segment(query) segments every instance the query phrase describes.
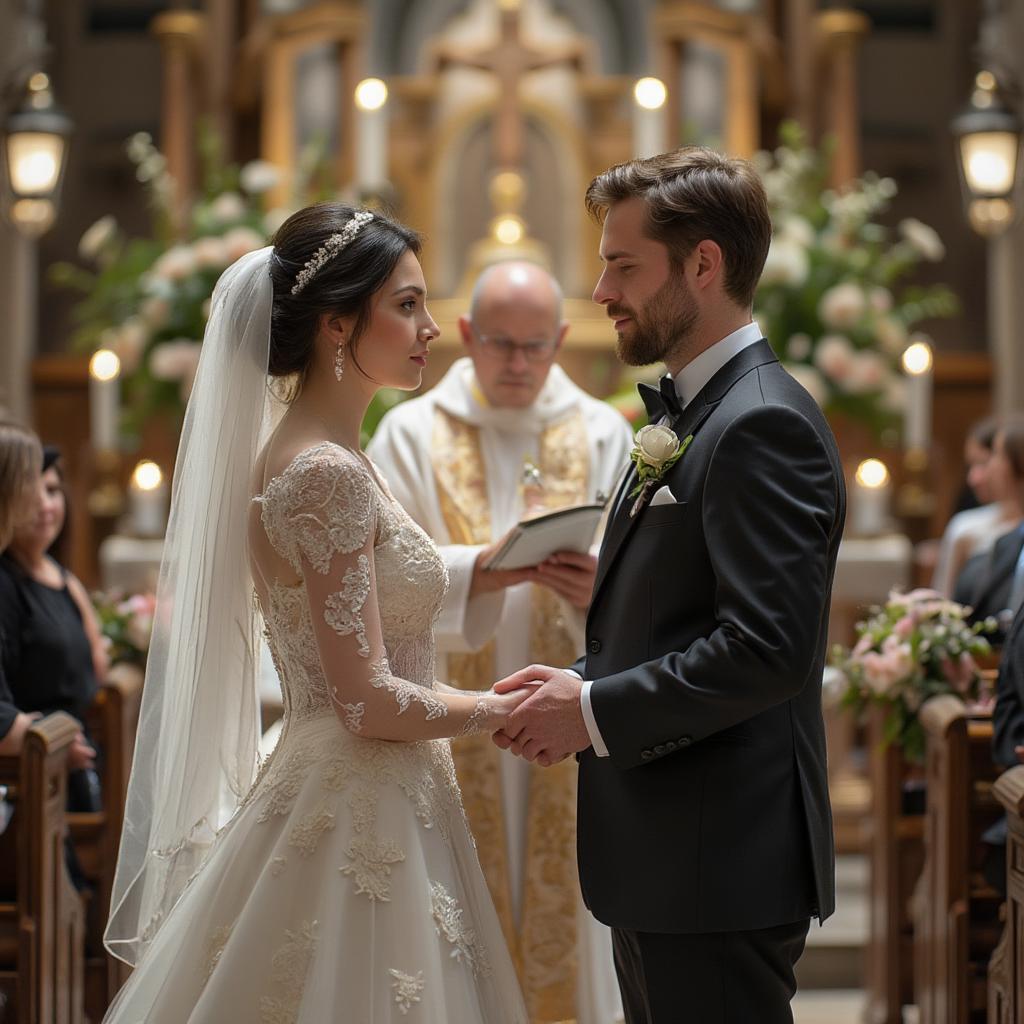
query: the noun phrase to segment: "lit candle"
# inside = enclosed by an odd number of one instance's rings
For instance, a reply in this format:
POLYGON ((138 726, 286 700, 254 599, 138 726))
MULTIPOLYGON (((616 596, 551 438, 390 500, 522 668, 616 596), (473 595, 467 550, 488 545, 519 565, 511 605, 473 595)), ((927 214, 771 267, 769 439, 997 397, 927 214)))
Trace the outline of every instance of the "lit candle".
POLYGON ((89 392, 90 408, 91 442, 94 451, 116 451, 119 446, 119 379, 121 367, 119 357, 111 350, 99 349, 92 357, 89 364, 90 382, 89 392))
POLYGON ((653 77, 646 77, 638 80, 634 87, 633 146, 635 158, 644 158, 663 153, 666 148, 665 116, 664 107, 667 97, 666 87, 661 80, 653 77))
POLYGON ((368 78, 361 81, 355 89, 355 99, 357 111, 356 186, 362 192, 377 193, 387 182, 387 121, 385 108, 388 92, 385 82, 378 78, 368 78))
POLYGON ((854 536, 875 536, 888 532, 890 528, 890 474, 884 463, 877 459, 871 458, 860 463, 855 475, 855 484, 851 502, 850 534, 854 536))
POLYGON ((130 500, 130 521, 133 534, 144 537, 160 537, 165 533, 168 500, 167 489, 162 472, 157 464, 151 461, 145 460, 138 463, 133 472, 129 488, 130 500))
POLYGON ((907 389, 904 422, 904 447, 908 450, 927 451, 930 445, 932 412, 933 362, 932 349, 926 340, 916 340, 903 352, 902 363, 906 376, 907 389))

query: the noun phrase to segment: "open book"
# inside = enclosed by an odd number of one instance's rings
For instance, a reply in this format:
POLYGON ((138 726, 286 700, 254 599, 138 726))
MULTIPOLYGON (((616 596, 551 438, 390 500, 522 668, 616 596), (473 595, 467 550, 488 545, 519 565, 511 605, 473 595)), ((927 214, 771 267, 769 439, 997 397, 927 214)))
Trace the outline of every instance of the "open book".
POLYGON ((595 503, 569 507, 521 521, 508 536, 505 543, 486 564, 485 569, 506 570, 530 567, 538 564, 555 552, 567 550, 582 553, 589 551, 604 510, 604 505, 595 503))

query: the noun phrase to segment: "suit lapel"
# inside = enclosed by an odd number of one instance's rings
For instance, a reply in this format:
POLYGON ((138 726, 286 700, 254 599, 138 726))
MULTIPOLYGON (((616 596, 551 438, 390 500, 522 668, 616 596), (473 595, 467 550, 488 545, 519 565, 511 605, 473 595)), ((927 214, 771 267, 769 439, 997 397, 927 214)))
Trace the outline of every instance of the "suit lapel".
POLYGON ((989 572, 985 574, 975 595, 973 603, 974 607, 981 605, 1004 580, 1007 574, 1012 574, 1021 551, 1023 541, 1018 534, 1004 538, 997 542, 993 549, 989 572))
MULTIPOLYGON (((687 435, 696 433, 734 384, 752 369, 778 360, 767 341, 762 339, 743 350, 718 371, 686 407, 679 418, 668 423, 681 442, 687 435)), ((630 517, 629 512, 634 502, 627 495, 637 484, 637 476, 635 466, 627 475, 619 494, 601 548, 591 604, 593 608, 620 552, 639 521, 640 516, 630 517)), ((684 454, 676 466, 680 467, 688 457, 684 454)))

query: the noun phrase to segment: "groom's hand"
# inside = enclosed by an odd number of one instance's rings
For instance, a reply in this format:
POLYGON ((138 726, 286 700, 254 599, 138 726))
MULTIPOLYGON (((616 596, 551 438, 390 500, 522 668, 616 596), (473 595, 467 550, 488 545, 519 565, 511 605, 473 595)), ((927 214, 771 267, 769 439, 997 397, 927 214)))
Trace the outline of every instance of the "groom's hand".
POLYGON ((577 675, 548 666, 532 665, 494 684, 494 693, 506 693, 527 685, 537 685, 536 692, 519 706, 509 717, 503 730, 493 735, 494 742, 503 749, 507 749, 531 762, 536 761, 543 766, 550 766, 590 746, 591 742, 583 717, 580 696, 583 684, 577 675))

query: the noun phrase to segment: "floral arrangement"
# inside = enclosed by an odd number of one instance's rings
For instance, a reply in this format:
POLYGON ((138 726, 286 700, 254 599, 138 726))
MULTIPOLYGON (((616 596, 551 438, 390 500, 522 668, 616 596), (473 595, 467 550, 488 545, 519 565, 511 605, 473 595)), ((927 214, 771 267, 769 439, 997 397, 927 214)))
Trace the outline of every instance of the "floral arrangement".
MULTIPOLYGON (((199 135, 203 169, 201 191, 184 213, 175 212, 174 185, 164 158, 146 132, 133 135, 125 146, 137 179, 148 191, 154 224, 153 237, 128 239, 112 216, 101 217, 81 237, 78 256, 86 266, 60 262, 50 269, 51 279, 84 295, 74 310, 76 326, 70 345, 81 352, 109 348, 121 359, 124 403, 122 426, 127 435, 138 435, 147 419, 163 414, 173 429, 179 427, 196 372, 213 289, 218 277, 232 262, 267 243, 294 208, 335 197, 327 183, 323 154, 314 146, 301 155, 293 193, 293 208, 279 207, 264 211, 266 195, 282 181, 278 168, 262 160, 239 166, 225 162, 215 135, 206 131, 199 135)), ((367 421, 380 420, 383 401, 372 404, 367 421)))
POLYGON ((789 370, 827 411, 844 414, 880 432, 902 412, 905 396, 899 358, 910 342, 929 339, 917 329, 922 320, 953 315, 958 307, 953 293, 945 286, 917 287, 903 283, 922 261, 939 263, 946 251, 936 231, 917 219, 903 219, 894 233, 877 221, 898 191, 894 181, 869 172, 838 192, 828 187, 830 144, 817 149, 809 147, 799 126, 789 122, 781 128, 781 145, 771 154, 761 152, 753 158, 765 184, 774 228, 773 238, 755 301, 755 318, 789 370))
POLYGON ((155 595, 148 593, 129 595, 119 592, 97 592, 92 595, 92 601, 100 623, 101 632, 107 644, 111 663, 127 662, 141 666, 145 666, 153 626, 156 603, 155 595))
POLYGON ((992 652, 988 641, 982 634, 997 628, 993 618, 970 626, 965 617, 970 610, 932 590, 918 589, 905 594, 892 590, 885 605, 871 610, 869 617, 856 625, 858 639, 851 651, 837 645, 833 652, 832 664, 842 675, 845 688, 841 703, 859 714, 872 702, 887 707, 884 741, 900 745, 909 761, 924 761, 924 733, 916 715, 924 701, 938 695, 953 694, 967 700, 978 699, 981 676, 975 659, 992 652))

